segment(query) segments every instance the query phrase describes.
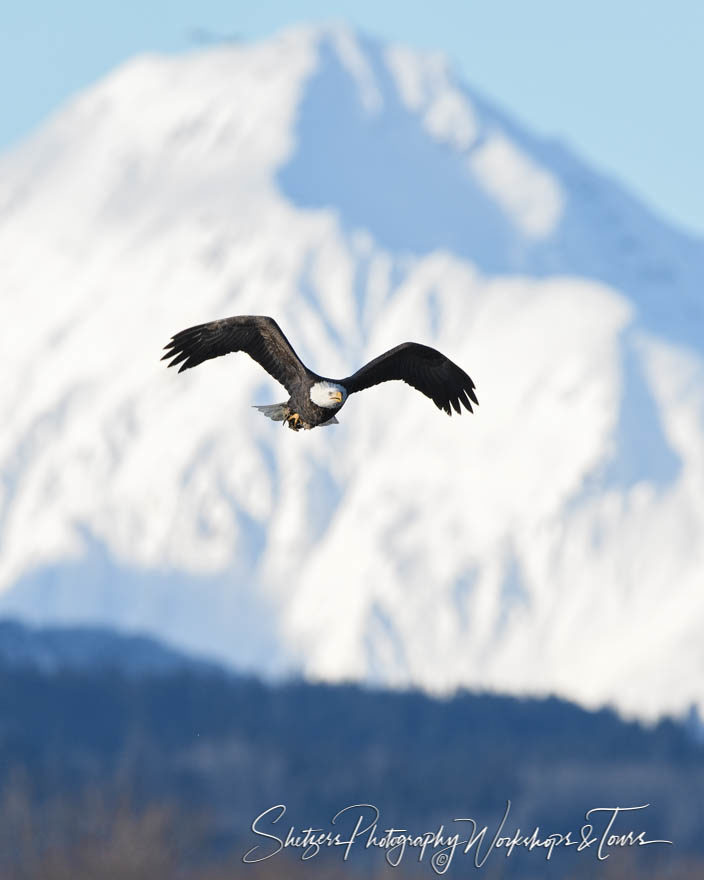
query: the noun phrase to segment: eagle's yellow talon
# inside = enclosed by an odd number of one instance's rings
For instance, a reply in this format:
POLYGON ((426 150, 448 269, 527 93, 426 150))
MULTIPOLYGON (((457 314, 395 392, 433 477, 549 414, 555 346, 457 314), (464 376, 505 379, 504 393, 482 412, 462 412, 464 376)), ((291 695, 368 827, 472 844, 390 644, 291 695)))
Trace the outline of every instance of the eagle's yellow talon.
POLYGON ((287 422, 290 428, 294 430, 298 430, 300 426, 298 425, 301 420, 301 416, 297 413, 293 413, 287 418, 287 422))

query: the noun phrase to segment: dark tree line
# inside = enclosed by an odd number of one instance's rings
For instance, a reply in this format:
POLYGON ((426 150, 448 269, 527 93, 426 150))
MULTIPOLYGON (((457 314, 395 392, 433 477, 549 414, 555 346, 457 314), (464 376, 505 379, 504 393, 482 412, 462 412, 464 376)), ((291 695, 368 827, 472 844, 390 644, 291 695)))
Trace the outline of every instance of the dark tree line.
MULTIPOLYGON (((46 842, 61 824, 45 815, 47 803, 73 805, 88 792, 99 792, 103 810, 141 827, 133 816, 151 816, 168 806, 169 828, 183 822, 200 830, 184 861, 206 862, 240 850, 251 838, 250 823, 263 809, 284 802, 292 823, 328 826, 334 812, 352 803, 374 803, 385 821, 423 831, 465 815, 492 826, 511 799, 514 825, 552 829, 581 826, 585 810, 598 805, 652 804, 641 823, 652 836, 677 840, 677 858, 704 852, 704 751, 679 724, 666 720, 651 728, 622 720, 612 711, 588 712, 560 699, 519 699, 486 694, 460 693, 451 699, 435 700, 417 692, 374 691, 351 685, 331 686, 291 682, 275 686, 210 670, 181 670, 139 677, 108 668, 44 673, 36 668, 0 667, 0 784, 7 797, 20 790, 35 824, 36 852, 48 851, 46 842)), ((526 862, 515 858, 518 876, 526 876, 526 862)), ((65 835, 67 851, 79 844, 65 835)))

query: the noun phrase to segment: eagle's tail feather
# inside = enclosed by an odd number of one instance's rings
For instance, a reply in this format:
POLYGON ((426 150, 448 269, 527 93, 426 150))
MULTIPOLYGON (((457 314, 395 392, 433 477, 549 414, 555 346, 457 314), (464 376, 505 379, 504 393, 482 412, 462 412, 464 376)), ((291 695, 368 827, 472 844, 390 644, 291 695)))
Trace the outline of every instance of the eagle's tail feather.
POLYGON ((277 421, 283 421, 289 414, 289 409, 285 403, 278 403, 280 404, 262 405, 257 405, 253 407, 257 409, 270 419, 277 421))

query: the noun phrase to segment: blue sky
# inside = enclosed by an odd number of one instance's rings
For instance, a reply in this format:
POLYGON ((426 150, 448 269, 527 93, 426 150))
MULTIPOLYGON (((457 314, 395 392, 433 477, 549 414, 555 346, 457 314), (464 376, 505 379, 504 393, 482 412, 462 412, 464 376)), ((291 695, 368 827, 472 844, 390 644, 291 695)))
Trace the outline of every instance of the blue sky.
POLYGON ((83 88, 129 56, 147 50, 173 52, 195 46, 194 35, 235 36, 245 40, 262 37, 292 22, 344 20, 379 36, 421 47, 444 50, 468 81, 540 134, 560 137, 600 169, 619 179, 663 216, 684 229, 704 237, 704 96, 704 1, 693 0, 591 0, 587 3, 562 0, 351 0, 347 2, 260 0, 256 3, 231 0, 124 0, 120 3, 97 3, 93 0, 30 0, 5 6, 0 39, 0 150, 17 142, 72 93, 83 88))

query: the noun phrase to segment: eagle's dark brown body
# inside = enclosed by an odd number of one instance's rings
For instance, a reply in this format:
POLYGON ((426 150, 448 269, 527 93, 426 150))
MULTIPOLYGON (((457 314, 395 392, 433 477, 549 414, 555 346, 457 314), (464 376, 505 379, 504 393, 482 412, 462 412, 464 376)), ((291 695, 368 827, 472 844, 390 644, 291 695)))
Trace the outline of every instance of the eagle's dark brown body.
POLYGON ((343 404, 336 407, 334 411, 316 405, 310 399, 306 399, 305 395, 299 395, 296 399, 292 398, 281 404, 255 406, 255 408, 274 420, 285 422, 292 430, 309 429, 327 424, 336 424, 337 420, 335 416, 343 404), (298 420, 294 417, 298 415, 298 420))

